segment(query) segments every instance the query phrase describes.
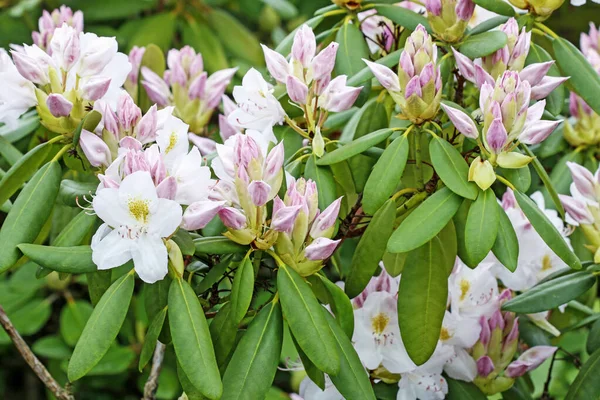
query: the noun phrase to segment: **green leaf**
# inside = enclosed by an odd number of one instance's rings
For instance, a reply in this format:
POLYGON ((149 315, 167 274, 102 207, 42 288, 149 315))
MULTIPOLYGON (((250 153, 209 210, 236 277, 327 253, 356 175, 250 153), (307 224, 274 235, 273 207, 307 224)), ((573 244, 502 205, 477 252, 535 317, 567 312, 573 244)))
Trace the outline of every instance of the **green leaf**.
POLYGON ((183 26, 182 31, 182 39, 184 43, 194 48, 199 52, 203 54, 211 54, 203 59, 205 68, 209 73, 213 73, 219 70, 228 68, 229 66, 223 46, 214 32, 202 21, 189 18, 183 26))
POLYGON ((423 25, 430 33, 431 29, 427 20, 424 16, 405 8, 394 5, 385 5, 381 4, 374 7, 377 11, 377 14, 390 19, 396 24, 407 28, 414 31, 419 24, 423 25))
POLYGON ((600 371, 600 350, 596 350, 588 359, 580 370, 577 376, 569 388, 565 400, 587 400, 597 398, 600 391, 600 380, 597 378, 600 371))
MULTIPOLYGON (((151 44, 146 47, 139 68, 146 67, 161 77, 163 76, 165 70, 166 60, 163 51, 156 44, 151 44)), ((138 104, 144 113, 150 108, 153 103, 149 98, 144 87, 141 83, 143 79, 141 72, 138 76, 138 104)))
POLYGON ((367 285, 377 269, 386 249, 387 242, 391 235, 393 230, 396 211, 395 201, 390 199, 377 211, 371 220, 360 240, 353 255, 349 274, 346 280, 345 287, 345 291, 351 299, 359 295, 367 285))
POLYGON ((421 246, 430 240, 445 227, 461 205, 462 198, 454 193, 449 188, 443 188, 434 194, 417 207, 400 225, 393 233, 388 242, 387 246, 387 250, 392 253, 400 253, 407 252, 421 246))
POLYGON ((177 359, 186 375, 195 387, 205 396, 211 399, 220 399, 223 390, 220 376, 216 361, 209 331, 202 307, 195 293, 185 280, 179 278, 173 280, 170 287, 168 299, 170 328, 177 359))
POLYGON ((85 210, 82 210, 62 229, 60 233, 53 242, 53 246, 62 247, 79 245, 84 238, 90 231, 95 224, 96 220, 96 215, 88 215, 85 210))
POLYGON ((12 166, 17 163, 19 159, 23 157, 23 154, 6 139, 2 136, 0 136, 0 154, 8 164, 12 166))
POLYGON ((488 10, 501 15, 510 17, 515 16, 515 11, 511 5, 507 3, 502 0, 473 0, 474 3, 488 10))
POLYGON ((431 241, 410 252, 407 257, 407 261, 403 271, 398 294, 398 321, 403 342, 410 358, 418 365, 425 363, 433 354, 439 339, 443 319, 445 312, 448 293, 448 270, 439 260, 443 255, 443 250, 438 241, 431 241))
POLYGON ((100 2, 85 0, 71 0, 66 3, 74 10, 81 10, 86 16, 86 22, 97 21, 104 21, 125 18, 136 15, 145 10, 148 10, 156 6, 157 0, 140 0, 131 2, 119 0, 104 0, 100 2))
POLYGON ((596 283, 596 277, 588 271, 577 271, 539 284, 503 304, 502 309, 504 310, 527 314, 541 312, 555 308, 572 300, 584 293, 596 283))
POLYGON ((305 179, 312 179, 316 184, 318 189, 319 207, 320 209, 324 209, 336 200, 336 187, 334 178, 331 170, 327 167, 319 166, 315 155, 313 155, 308 158, 304 172, 305 179))
POLYGON ((498 206, 496 198, 491 188, 480 193, 477 199, 471 206, 468 213, 465 229, 465 239, 468 265, 472 268, 476 267, 489 253, 493 246, 497 236, 499 223, 498 206))
MULTIPOLYGON (((373 78, 374 76, 371 70, 368 66, 363 65, 362 69, 356 73, 352 76, 348 78, 347 83, 348 86, 358 87, 373 78)), ((404 49, 399 49, 375 61, 376 64, 380 64, 391 68, 398 65, 398 61, 401 53, 404 49)), ((328 121, 333 117, 329 117, 327 121, 328 121)))
POLYGON ((36 111, 34 110, 23 114, 20 118, 16 120, 16 126, 11 126, 5 125, 0 128, 0 136, 7 140, 8 142, 12 143, 16 142, 26 136, 30 133, 34 131, 38 128, 40 124, 38 115, 36 111))
POLYGON ((596 113, 600 114, 600 98, 598 94, 600 91, 600 76, 581 52, 573 44, 562 38, 558 37, 552 41, 555 58, 559 67, 565 76, 571 76, 566 85, 574 90, 596 113))
POLYGON ((479 58, 493 53, 506 45, 508 38, 504 32, 498 30, 494 31, 490 31, 470 36, 459 46, 459 51, 463 54, 471 59, 479 58))
POLYGON ((354 316, 352 304, 349 298, 340 287, 329 280, 322 274, 317 274, 318 278, 321 280, 329 295, 329 304, 330 304, 336 320, 348 338, 351 339, 354 331, 354 316))
POLYGON ((392 277, 396 277, 401 274, 403 269, 405 265, 406 259, 408 253, 393 253, 385 252, 383 257, 383 261, 386 270, 392 277))
POLYGON ((93 312, 93 308, 89 302, 82 300, 68 302, 63 308, 60 315, 60 332, 66 344, 73 347, 76 345, 83 331, 88 320, 93 312))
POLYGON ((136 356, 135 352, 131 347, 117 346, 111 346, 102 358, 87 374, 87 376, 118 375, 125 372, 132 363, 136 356))
POLYGON ((271 385, 276 373, 283 341, 283 321, 280 304, 272 303, 263 308, 254 319, 235 350, 223 377, 224 390, 222 400, 245 400, 264 399, 271 385))
POLYGON ((492 248, 492 252, 505 267, 512 272, 516 270, 518 262, 519 248, 518 238, 517 237, 511 221, 502 207, 498 205, 498 215, 499 217, 498 232, 496 239, 492 248))
POLYGON ((261 0, 266 4, 272 7, 277 13, 280 16, 284 19, 290 19, 295 18, 298 14, 298 10, 295 5, 288 0, 261 0))
POLYGON ((325 317, 325 310, 318 302, 308 284, 293 269, 286 266, 281 266, 277 274, 277 285, 283 311, 285 317, 295 338, 302 349, 314 364, 321 370, 333 376, 339 372, 340 361, 331 332, 325 317))
MULTIPOLYGON (((275 50, 276 51, 286 57, 290 54, 294 38, 296 33, 298 29, 302 26, 300 25, 287 35, 278 45, 275 50)), ((303 23, 307 25, 314 30, 324 19, 324 17, 319 15, 312 18, 303 23)))
POLYGON ((233 281, 231 293, 231 300, 233 315, 233 319, 236 325, 239 324, 246 314, 251 303, 254 287, 254 269, 251 261, 248 256, 241 261, 237 270, 233 281))
POLYGON ((209 327, 217 362, 220 368, 225 364, 234 346, 238 329, 238 324, 234 322, 233 317, 232 304, 229 302, 219 309, 216 316, 212 321, 209 327))
POLYGON ((506 23, 510 18, 506 16, 496 16, 484 21, 480 23, 468 32, 470 35, 474 35, 486 32, 502 24, 506 23))
POLYGON ((505 169, 499 168, 500 174, 501 175, 514 185, 516 189, 524 193, 528 190, 531 184, 531 173, 528 165, 522 168, 514 169, 505 169))
POLYGON ((213 9, 204 14, 209 25, 212 28, 223 45, 231 54, 255 66, 263 66, 265 63, 262 49, 258 40, 252 31, 251 31, 238 20, 228 13, 220 9, 213 9))
POLYGON ((389 137, 394 130, 390 128, 384 128, 363 136, 331 152, 326 154, 316 162, 317 165, 322 166, 337 163, 350 158, 363 152, 368 149, 375 146, 389 137))
POLYGON ((582 269, 581 263, 577 257, 572 251, 554 225, 550 222, 546 216, 534 202, 528 196, 517 191, 514 192, 517 202, 521 209, 536 231, 542 238, 547 245, 554 251, 554 253, 573 269, 582 269))
POLYGON ((386 201, 393 193, 399 183, 405 168, 409 149, 408 139, 404 134, 395 139, 385 150, 373 168, 364 188, 363 199, 363 208, 366 213, 371 214, 375 213, 386 201))
POLYGON ((66 179, 61 182, 59 191, 57 201, 65 205, 73 207, 78 206, 77 201, 81 204, 85 204, 84 197, 90 199, 96 191, 98 184, 94 182, 80 182, 66 179))
POLYGON ((90 299, 93 305, 97 305, 101 298, 111 285, 112 279, 112 270, 98 270, 94 272, 88 272, 86 275, 87 280, 90 299))
POLYGON ((174 37, 176 22, 176 14, 173 12, 165 12, 149 16, 144 18, 142 23, 138 27, 135 33, 128 42, 128 48, 130 52, 133 46, 137 46, 144 47, 150 44, 154 44, 161 48, 163 51, 167 51, 170 47, 174 37))
POLYGON ((70 381, 78 380, 89 372, 104 356, 115 339, 125 319, 133 293, 134 285, 134 274, 132 270, 115 281, 102 297, 88 320, 69 362, 68 369, 68 376, 70 381))
POLYGON ((363 35, 357 25, 346 21, 337 32, 335 41, 339 44, 337 55, 335 61, 335 70, 337 74, 342 75, 352 76, 364 68, 365 64, 362 60, 364 58, 368 59, 370 54, 367 44, 363 35))
POLYGON ((586 351, 591 354, 600 348, 600 318, 598 318, 591 327, 588 336, 586 344, 586 351))
POLYGON ((297 341, 293 336, 291 336, 292 340, 297 351, 304 369, 309 379, 318 386, 321 390, 325 390, 325 376, 323 372, 316 367, 308 357, 302 350, 297 341))
POLYGON ((188 231, 182 229, 178 229, 176 233, 172 238, 180 249, 183 255, 188 256, 194 255, 195 251, 195 245, 192 237, 188 231))
POLYGON ((435 136, 431 141, 429 146, 431 161, 437 174, 447 187, 455 193, 465 198, 475 200, 478 194, 477 186, 472 182, 467 181, 469 167, 462 156, 455 147, 451 145, 448 141, 435 136))
POLYGON ((60 247, 30 244, 20 244, 18 247, 20 251, 30 259, 40 265, 51 270, 59 272, 78 274, 89 272, 93 272, 98 269, 92 260, 92 251, 90 246, 86 245, 82 246, 60 247))
POLYGON ((465 238, 466 224, 468 214, 472 201, 468 199, 464 199, 461 205, 456 213, 453 218, 453 224, 454 222, 457 244, 457 251, 458 255, 463 262, 468 258, 467 253, 466 246, 467 246, 465 238))
POLYGON ((446 380, 448 384, 448 393, 446 398, 449 400, 487 400, 487 396, 483 394, 477 386, 471 382, 467 382, 459 380, 451 379, 446 376, 446 380))
POLYGON ((32 345, 32 350, 36 355, 50 359, 64 360, 70 357, 71 353, 71 350, 58 335, 53 335, 49 336, 46 336, 39 339, 32 345))
POLYGON ((337 347, 337 351, 340 355, 340 366, 339 373, 330 377, 335 386, 342 395, 344 399, 351 400, 366 400, 370 399, 375 400, 375 395, 369 377, 364 368, 350 340, 345 334, 343 330, 339 327, 331 316, 327 314, 327 320, 337 347))
POLYGON ((33 176, 39 167, 46 158, 51 150, 52 146, 47 143, 44 143, 37 146, 22 157, 7 171, 0 181, 0 204, 4 204, 13 194, 17 192, 26 181, 33 176))
POLYGON ((143 346, 140 355, 138 367, 140 373, 148 363, 152 357, 157 344, 158 338, 163 328, 163 326, 167 313, 167 306, 160 311, 160 312, 155 315, 150 324, 146 333, 143 346))
POLYGON ((233 253, 239 253, 246 252, 248 248, 232 241, 226 237, 222 236, 215 236, 213 237, 203 237, 194 239, 194 243, 196 251, 196 254, 212 254, 223 255, 233 253))
POLYGON ((14 203, 0 230, 0 273, 6 270, 16 263, 21 254, 17 246, 22 243, 32 243, 38 235, 51 212, 57 195, 62 173, 60 165, 56 160, 47 164, 38 171, 26 185, 14 203))
MULTIPOLYGON (((553 90, 546 98, 546 110, 555 115, 559 115, 561 112, 564 104, 565 96, 565 91, 562 85, 553 90)), ((528 54, 525 63, 527 66, 535 63, 541 63, 551 61, 553 61, 552 57, 545 49, 534 43, 532 43, 528 54)), ((561 76, 559 69, 556 65, 552 65, 547 74, 549 76, 557 77, 561 76)))

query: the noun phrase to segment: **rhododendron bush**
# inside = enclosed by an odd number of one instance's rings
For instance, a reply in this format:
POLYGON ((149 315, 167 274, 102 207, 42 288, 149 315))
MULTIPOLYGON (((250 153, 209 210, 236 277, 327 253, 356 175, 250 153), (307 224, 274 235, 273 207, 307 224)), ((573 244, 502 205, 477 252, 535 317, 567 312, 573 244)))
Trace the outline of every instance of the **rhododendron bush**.
MULTIPOLYGON (((250 399, 358 400, 596 398, 600 392, 600 303, 596 297, 600 257, 600 38, 597 18, 575 44, 557 34, 549 25, 560 6, 570 9, 586 2, 555 0, 432 0, 399 3, 337 0, 316 6, 302 19, 300 1, 266 0, 258 5, 259 39, 220 2, 89 2, 41 11, 36 1, 11 6, 10 17, 41 15, 30 39, 0 49, 0 319, 0 376, 7 382, 0 391, 7 398, 37 398, 41 382, 14 378, 17 370, 44 383, 49 398, 250 399), (144 19, 99 27, 94 21, 129 18, 143 13, 144 19)), ((600 9, 588 3, 590 17, 600 9)))

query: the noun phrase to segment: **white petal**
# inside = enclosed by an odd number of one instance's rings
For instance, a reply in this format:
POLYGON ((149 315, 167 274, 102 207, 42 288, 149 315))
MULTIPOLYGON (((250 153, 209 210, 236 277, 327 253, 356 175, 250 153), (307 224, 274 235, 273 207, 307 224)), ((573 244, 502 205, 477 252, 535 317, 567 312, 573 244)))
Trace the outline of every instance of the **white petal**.
POLYGON ((98 191, 93 200, 93 205, 94 211, 98 216, 102 220, 111 227, 116 228, 122 225, 134 224, 135 220, 131 216, 128 211, 123 205, 120 200, 118 189, 110 188, 106 188, 98 191))
POLYGON ((161 198, 157 200, 157 212, 151 215, 149 222, 148 229, 150 233, 158 235, 160 237, 168 237, 174 232, 181 223, 182 219, 182 208, 176 201, 161 198))
MULTIPOLYGON (((99 270, 104 270, 120 266, 124 264, 132 258, 131 249, 132 241, 126 238, 122 238, 117 230, 114 230, 99 240, 93 237, 92 242, 96 244, 93 249, 92 257, 93 261, 97 266, 99 270)), ((95 236, 107 234, 105 229, 99 229, 95 236)))
POLYGON ((168 256, 166 247, 161 238, 155 235, 149 234, 144 234, 137 239, 131 250, 133 258, 135 270, 141 279, 147 283, 153 283, 164 278, 168 271, 168 256))
POLYGON ((128 210, 128 201, 133 198, 149 201, 150 212, 153 212, 154 204, 158 198, 156 191, 156 188, 152 180, 150 173, 146 171, 137 171, 132 174, 127 176, 122 182, 119 188, 119 200, 124 208, 128 210))

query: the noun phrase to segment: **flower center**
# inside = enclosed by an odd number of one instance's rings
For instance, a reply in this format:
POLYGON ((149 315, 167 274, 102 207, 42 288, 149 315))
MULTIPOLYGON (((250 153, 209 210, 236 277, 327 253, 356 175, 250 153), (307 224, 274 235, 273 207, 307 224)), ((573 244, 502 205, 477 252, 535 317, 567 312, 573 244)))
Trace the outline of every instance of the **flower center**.
POLYGON ((468 280, 464 279, 462 279, 460 283, 460 289, 461 293, 460 297, 460 301, 464 301, 468 292, 470 288, 470 284, 468 280))
POLYGON ((379 313, 373 317, 372 320, 372 327, 375 334, 381 335, 385 329, 388 323, 390 318, 385 314, 383 313, 379 313))
POLYGON ((447 329, 448 328, 442 327, 440 334, 440 340, 445 341, 451 338, 452 336, 447 329))
POLYGON ((172 132, 169 138, 169 144, 167 148, 165 150, 165 154, 170 152, 174 148, 177 143, 178 140, 176 132, 172 132))
POLYGON ((542 271, 546 271, 551 269, 552 267, 552 265, 551 260, 549 255, 544 255, 543 259, 542 260, 542 271))
POLYGON ((136 199, 129 199, 128 204, 129 211, 132 216, 138 221, 142 223, 147 223, 149 212, 149 207, 148 200, 136 199))

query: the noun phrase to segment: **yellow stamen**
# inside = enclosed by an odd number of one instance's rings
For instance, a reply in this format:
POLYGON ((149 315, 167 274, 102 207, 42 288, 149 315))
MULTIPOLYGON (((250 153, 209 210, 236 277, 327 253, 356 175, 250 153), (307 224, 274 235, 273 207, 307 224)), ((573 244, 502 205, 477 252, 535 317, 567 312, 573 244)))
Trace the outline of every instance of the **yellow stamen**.
POLYGON ((552 266, 551 259, 549 255, 544 255, 544 256, 542 260, 542 271, 546 271, 552 268, 552 266))
POLYGON ((449 332, 445 327, 442 327, 440 334, 440 340, 445 341, 451 338, 452 336, 449 332))
POLYGON ((465 299, 468 292, 470 288, 470 283, 468 280, 464 279, 460 281, 460 289, 461 293, 460 297, 460 301, 462 301, 465 299))
POLYGON ((138 221, 143 223, 147 223, 149 212, 149 206, 147 200, 137 199, 129 199, 128 203, 128 207, 131 215, 138 221))
POLYGON ((176 132, 172 132, 169 138, 169 144, 165 151, 165 154, 169 153, 174 148, 177 143, 178 140, 176 132))
POLYGON ((386 327, 388 323, 390 318, 387 315, 383 313, 379 313, 374 317, 372 319, 372 326, 374 333, 378 334, 382 334, 386 327))

